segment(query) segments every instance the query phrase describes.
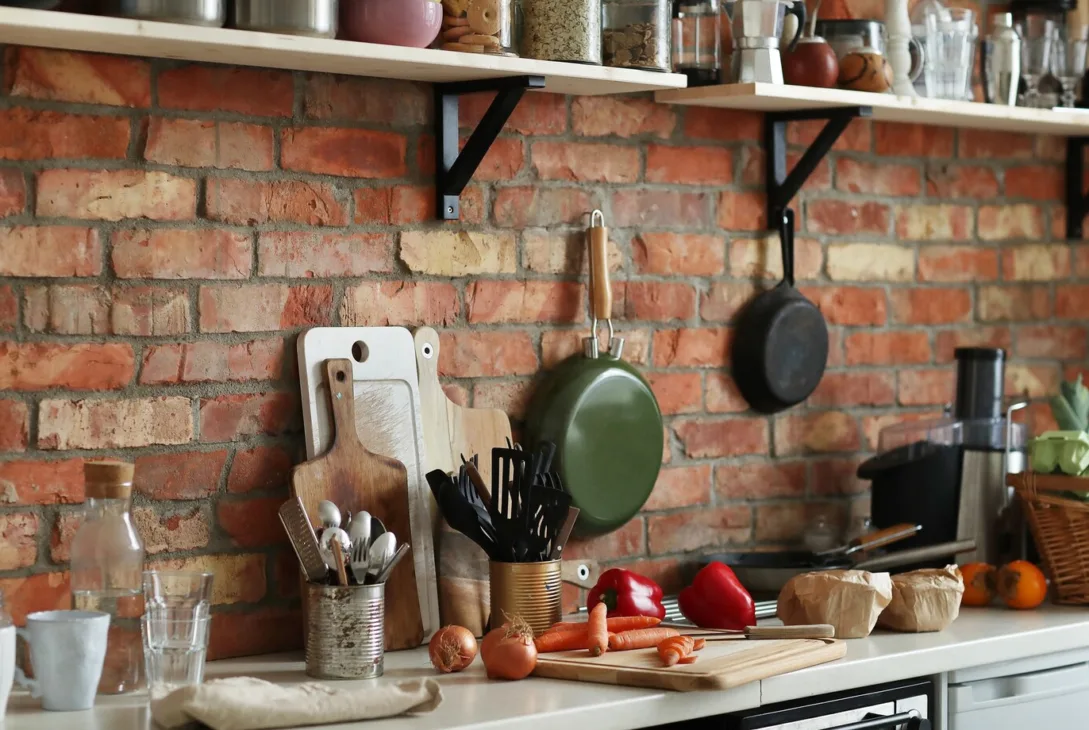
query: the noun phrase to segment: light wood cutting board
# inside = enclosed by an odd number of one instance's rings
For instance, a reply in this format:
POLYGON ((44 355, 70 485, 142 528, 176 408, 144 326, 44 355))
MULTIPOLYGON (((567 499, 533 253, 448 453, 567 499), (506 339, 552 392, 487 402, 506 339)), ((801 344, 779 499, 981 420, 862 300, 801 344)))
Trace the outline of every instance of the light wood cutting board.
MULTIPOLYGON (((351 360, 331 360, 325 362, 326 380, 329 387, 335 432, 332 446, 324 455, 294 467, 292 475, 292 492, 300 499, 307 514, 313 519, 322 500, 327 500, 352 513, 364 509, 373 514, 381 515, 386 528, 400 537, 410 533, 407 470, 399 461, 369 452, 360 442, 356 432, 351 360)), ((415 568, 413 562, 403 560, 386 582, 386 612, 385 623, 387 647, 393 649, 416 647, 422 641, 424 630, 417 594, 415 568)))
MULTIPOLYGON (((373 453, 395 459, 404 465, 408 475, 408 515, 411 532, 397 537, 411 543, 410 557, 415 566, 418 604, 423 623, 425 641, 439 626, 438 599, 429 489, 424 478, 423 436, 420 413, 419 388, 412 335, 407 329, 398 327, 370 328, 314 328, 299 336, 298 352, 307 456, 311 459, 327 450, 332 443, 333 426, 324 374, 324 361, 330 359, 350 359, 354 398, 356 434, 364 447, 373 453)), ((387 614, 400 608, 387 600, 387 614)))
MULTIPOLYGON (((462 454, 467 459, 479 453, 479 470, 485 483, 490 489, 491 448, 505 445, 512 437, 509 417, 501 410, 465 408, 449 400, 439 383, 438 366, 441 349, 438 333, 431 327, 417 329, 414 338, 420 386, 421 413, 425 447, 426 471, 438 469, 448 473, 460 469, 462 454)), ((447 526, 434 506, 440 615, 442 623, 465 626, 477 636, 482 636, 490 613, 488 560, 486 554, 470 540, 447 526)))
POLYGON ((685 691, 730 689, 744 684, 842 658, 846 653, 846 642, 834 640, 750 640, 739 638, 710 642, 697 654, 699 658, 694 664, 663 667, 655 649, 607 653, 597 658, 590 657, 585 650, 540 655, 534 676, 618 685, 685 691))

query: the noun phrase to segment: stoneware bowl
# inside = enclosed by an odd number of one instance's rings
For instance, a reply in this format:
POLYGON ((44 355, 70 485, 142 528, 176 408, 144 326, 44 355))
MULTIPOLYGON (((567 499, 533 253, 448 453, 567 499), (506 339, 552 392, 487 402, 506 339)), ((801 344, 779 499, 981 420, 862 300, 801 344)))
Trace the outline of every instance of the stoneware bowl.
POLYGON ((342 37, 356 41, 422 48, 429 46, 438 35, 442 17, 442 4, 430 0, 341 0, 341 19, 342 37))

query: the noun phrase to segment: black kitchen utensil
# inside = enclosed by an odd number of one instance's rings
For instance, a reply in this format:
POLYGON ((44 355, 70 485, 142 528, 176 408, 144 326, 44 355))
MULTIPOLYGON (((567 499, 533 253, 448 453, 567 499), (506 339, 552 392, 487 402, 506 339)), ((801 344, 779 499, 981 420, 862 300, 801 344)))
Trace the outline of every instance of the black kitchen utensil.
POLYGON ((464 535, 482 548, 489 557, 494 560, 504 559, 500 556, 497 537, 489 521, 485 522, 473 504, 464 498, 454 478, 440 470, 434 470, 426 474, 426 478, 435 498, 440 511, 450 527, 464 535))
POLYGON ((527 526, 528 560, 535 561, 550 560, 549 556, 562 528, 571 504, 571 496, 565 492, 550 487, 544 486, 542 482, 552 482, 550 475, 538 475, 542 478, 530 487, 526 510, 528 517, 527 526))
POLYGON ((819 384, 827 363, 829 344, 826 322, 819 309, 794 287, 794 212, 789 208, 784 211, 779 227, 784 276, 777 286, 760 294, 745 305, 738 317, 732 349, 732 373, 742 395, 753 409, 765 413, 779 412, 804 401, 819 384))
POLYGON ((489 510, 496 533, 499 553, 505 556, 502 560, 509 562, 521 562, 525 559, 528 546, 523 538, 527 528, 527 519, 523 511, 528 488, 532 481, 531 474, 533 455, 518 448, 493 448, 492 453, 492 497, 489 510))

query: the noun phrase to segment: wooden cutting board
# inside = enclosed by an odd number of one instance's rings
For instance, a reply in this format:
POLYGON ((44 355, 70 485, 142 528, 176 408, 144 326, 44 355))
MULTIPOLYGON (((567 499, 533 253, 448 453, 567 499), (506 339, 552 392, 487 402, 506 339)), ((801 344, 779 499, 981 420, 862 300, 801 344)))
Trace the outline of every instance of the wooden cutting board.
MULTIPOLYGON (((326 381, 329 387, 334 425, 334 439, 331 447, 324 455, 294 467, 291 488, 312 520, 318 513, 318 503, 325 499, 352 513, 364 509, 373 514, 381 515, 386 528, 399 536, 410 535, 408 487, 408 476, 404 465, 394 459, 374 454, 362 446, 356 433, 351 360, 326 360, 326 381)), ((415 567, 412 561, 403 560, 392 573, 386 585, 386 610, 385 622, 387 647, 393 649, 418 646, 423 639, 424 628, 417 598, 415 567), (398 610, 387 610, 394 605, 398 610)))
MULTIPOLYGON (((329 449, 333 436, 333 425, 324 373, 326 359, 350 359, 355 409, 355 431, 361 444, 372 453, 395 459, 404 465, 408 475, 408 515, 411 531, 397 536, 412 544, 410 558, 415 566, 418 608, 423 621, 425 641, 439 626, 438 598, 430 503, 430 490, 424 477, 423 438, 420 413, 419 389, 412 335, 407 329, 398 327, 370 328, 317 328, 309 330, 299 338, 298 352, 307 454, 311 459, 329 449)), ((387 615, 403 608, 387 599, 387 615)), ((379 513, 384 522, 388 516, 379 513)))
POLYGON ((710 642, 699 653, 697 663, 664 668, 655 649, 608 653, 596 658, 590 657, 585 650, 540 655, 534 676, 618 685, 685 691, 730 689, 744 684, 842 658, 846 653, 846 642, 834 640, 751 640, 738 638, 710 642))
MULTIPOLYGON (((512 436, 509 417, 500 410, 465 408, 449 400, 438 379, 440 344, 438 333, 433 328, 423 327, 416 331, 414 338, 420 389, 421 415, 425 446, 426 472, 436 469, 454 473, 460 468, 462 455, 467 459, 479 453, 479 472, 490 489, 491 448, 505 445, 512 436)), ((477 636, 482 636, 490 613, 488 560, 486 554, 470 540, 447 526, 434 506, 440 617, 443 624, 464 625, 477 636)))

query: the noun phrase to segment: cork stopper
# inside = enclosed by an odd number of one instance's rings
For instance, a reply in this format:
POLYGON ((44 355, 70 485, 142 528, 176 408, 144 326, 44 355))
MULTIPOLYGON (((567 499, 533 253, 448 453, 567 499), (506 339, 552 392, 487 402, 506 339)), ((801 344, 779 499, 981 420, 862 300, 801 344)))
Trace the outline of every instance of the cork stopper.
POLYGON ((130 463, 118 462, 84 462, 85 487, 86 497, 98 499, 126 499, 131 496, 134 472, 134 465, 130 463))

